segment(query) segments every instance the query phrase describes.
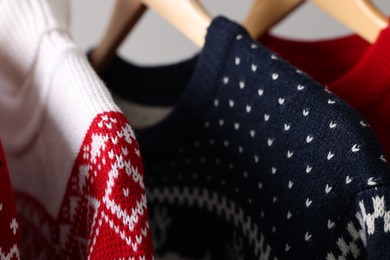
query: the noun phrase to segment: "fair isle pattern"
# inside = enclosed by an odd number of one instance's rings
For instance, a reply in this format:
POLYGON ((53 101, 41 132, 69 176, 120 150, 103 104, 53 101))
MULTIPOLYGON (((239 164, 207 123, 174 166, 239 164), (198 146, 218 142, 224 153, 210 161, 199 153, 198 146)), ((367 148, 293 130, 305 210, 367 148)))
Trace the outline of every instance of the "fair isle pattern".
POLYGON ((2 252, 2 248, 0 246, 0 259, 3 260, 16 259, 20 259, 20 253, 17 245, 15 243, 8 253, 6 252, 2 252))
POLYGON ((54 220, 49 217, 36 201, 23 194, 18 195, 18 210, 23 219, 22 223, 24 235, 23 241, 26 248, 30 248, 30 252, 24 252, 22 256, 31 259, 42 257, 49 259, 117 259, 121 258, 142 260, 153 259, 153 250, 149 225, 143 174, 143 166, 138 145, 132 129, 120 112, 109 112, 98 115, 92 123, 83 143, 72 172, 58 218, 54 220), (36 245, 28 245, 32 240, 36 245), (40 230, 35 233, 31 230, 40 230), (38 246, 36 241, 41 241, 38 246))
POLYGON ((18 243, 19 235, 19 227, 16 214, 11 185, 7 166, 4 154, 2 148, 0 143, 0 260, 9 260, 20 259, 20 255, 18 243))
POLYGON ((244 237, 248 239, 248 243, 253 247, 254 254, 264 260, 270 259, 271 251, 270 245, 266 244, 264 235, 259 232, 259 228, 249 215, 245 213, 245 210, 232 201, 214 191, 195 187, 180 187, 176 186, 171 188, 167 187, 163 188, 155 188, 147 189, 148 200, 152 203, 170 204, 172 205, 176 204, 185 205, 192 207, 196 206, 200 208, 205 208, 210 212, 216 214, 220 217, 224 217, 225 221, 234 223, 235 226, 241 230, 244 237))
POLYGON ((370 236, 375 235, 375 232, 384 233, 390 233, 390 211, 387 211, 385 197, 377 195, 366 200, 370 201, 371 200, 370 205, 365 204, 364 200, 359 200, 359 210, 355 216, 361 226, 358 228, 351 222, 349 222, 346 228, 348 234, 348 238, 352 241, 348 243, 344 237, 339 237, 336 241, 340 254, 333 252, 328 253, 326 260, 346 259, 349 255, 353 257, 353 259, 357 259, 361 256, 362 252, 357 244, 358 242, 362 243, 367 248, 367 241, 370 241, 370 236), (367 208, 372 208, 373 212, 368 212, 367 208))
POLYGON ((362 256, 362 251, 358 244, 358 242, 363 242, 364 240, 364 234, 361 229, 358 230, 352 222, 349 222, 346 228, 348 238, 353 240, 351 242, 347 242, 343 236, 339 237, 336 241, 337 247, 340 253, 339 256, 337 253, 333 252, 328 253, 326 257, 326 260, 327 260, 347 259, 347 257, 352 257, 353 259, 357 259, 362 256))
POLYGON ((356 216, 358 219, 362 227, 362 233, 365 235, 363 240, 366 245, 367 242, 366 236, 374 235, 375 231, 375 222, 380 219, 383 223, 383 230, 380 232, 390 233, 390 210, 386 210, 385 203, 385 196, 377 196, 372 198, 372 203, 374 210, 374 212, 368 214, 363 200, 359 202, 360 212, 358 212, 356 216))

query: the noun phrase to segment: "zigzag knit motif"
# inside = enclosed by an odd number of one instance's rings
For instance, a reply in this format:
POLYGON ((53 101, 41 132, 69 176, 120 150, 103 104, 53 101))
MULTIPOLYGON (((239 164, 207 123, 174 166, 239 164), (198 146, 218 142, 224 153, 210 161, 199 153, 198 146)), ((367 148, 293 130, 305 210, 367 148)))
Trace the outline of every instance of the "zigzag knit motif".
POLYGON ((381 196, 377 195, 358 202, 358 212, 354 215, 360 225, 358 228, 352 221, 347 224, 346 229, 347 237, 340 237, 335 241, 339 250, 339 253, 333 252, 329 252, 326 259, 328 260, 345 259, 348 257, 353 257, 353 259, 359 259, 363 253, 361 249, 358 245, 360 243, 367 247, 367 244, 376 233, 390 233, 390 211, 386 210, 385 196, 381 196))
POLYGON ((243 235, 248 239, 248 243, 253 246, 254 254, 265 260, 270 259, 271 247, 265 242, 265 238, 263 234, 259 233, 259 229, 250 216, 246 214, 243 208, 239 206, 233 201, 229 200, 224 196, 222 196, 216 192, 210 190, 191 187, 185 187, 181 188, 176 186, 172 188, 165 188, 163 189, 155 188, 148 190, 148 197, 151 203, 160 203, 179 204, 181 205, 186 204, 191 207, 196 205, 200 208, 203 208, 225 219, 225 221, 234 223, 235 226, 241 230, 243 235))
POLYGON ((20 252, 18 247, 15 243, 10 250, 9 252, 2 252, 2 248, 0 248, 0 259, 20 259, 20 252))
POLYGON ((363 238, 363 234, 361 229, 358 230, 352 222, 349 222, 346 228, 348 236, 352 239, 352 241, 348 243, 345 239, 344 237, 339 237, 336 241, 337 247, 340 251, 340 255, 334 252, 329 252, 326 258, 327 260, 346 259, 350 256, 354 259, 358 259, 358 257, 361 257, 362 253, 358 245, 358 242, 364 241, 363 238), (334 255, 338 255, 337 257, 334 255))

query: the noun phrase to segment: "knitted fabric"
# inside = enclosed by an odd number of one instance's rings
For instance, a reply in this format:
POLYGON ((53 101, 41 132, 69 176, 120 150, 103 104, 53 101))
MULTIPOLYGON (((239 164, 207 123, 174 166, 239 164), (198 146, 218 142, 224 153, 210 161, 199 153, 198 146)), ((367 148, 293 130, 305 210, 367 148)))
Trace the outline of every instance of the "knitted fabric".
POLYGON ((267 35, 261 40, 269 48, 278 53, 284 58, 310 75, 319 81, 361 113, 372 127, 388 157, 390 157, 390 118, 388 114, 390 110, 390 51, 389 47, 390 43, 390 27, 383 30, 374 44, 371 45, 357 36, 352 36, 330 40, 307 42, 293 41, 280 39, 267 35))
POLYGON ((124 116, 115 105, 110 95, 89 65, 83 53, 69 38, 67 24, 67 0, 1 0, 0 5, 0 90, 0 119, 4 124, 0 125, 0 131, 15 192, 21 237, 21 257, 28 259, 117 259, 121 258, 142 259, 153 259, 153 252, 143 179, 143 166, 139 149, 132 130, 124 116))
POLYGON ((16 215, 15 205, 12 186, 11 185, 6 161, 3 150, 0 143, 0 232, 0 259, 20 259, 19 236, 19 227, 16 215))
POLYGON ((146 90, 151 89, 149 104, 162 93, 176 89, 184 90, 181 97, 170 105, 175 105, 173 112, 160 122, 147 128, 136 130, 144 160, 147 185, 147 193, 156 254, 163 259, 369 259, 386 259, 390 257, 389 209, 390 205, 389 169, 372 131, 357 112, 295 68, 251 39, 243 28, 221 17, 215 19, 209 29, 205 46, 198 57, 190 61, 160 68, 164 73, 158 73, 159 67, 143 68, 131 65, 117 58, 103 76, 109 88, 123 98, 132 100, 130 93, 115 91, 137 81, 144 94, 137 97, 138 102, 147 97, 146 90), (182 70, 177 70, 183 64, 182 70))

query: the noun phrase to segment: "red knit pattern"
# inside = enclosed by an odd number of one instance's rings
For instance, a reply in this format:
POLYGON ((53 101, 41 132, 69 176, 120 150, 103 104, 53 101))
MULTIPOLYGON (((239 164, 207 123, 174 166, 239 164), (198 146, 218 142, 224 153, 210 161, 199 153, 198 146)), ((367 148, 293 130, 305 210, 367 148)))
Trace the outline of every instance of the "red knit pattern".
POLYGON ((17 204, 21 217, 21 223, 23 235, 22 244, 22 257, 28 259, 36 259, 40 257, 47 259, 146 259, 153 259, 153 253, 152 240, 149 226, 144 183, 143 166, 138 145, 133 132, 122 113, 116 112, 109 112, 98 115, 89 128, 74 165, 60 210, 59 215, 56 219, 52 219, 36 200, 20 192, 17 196, 17 204))
POLYGON ((10 182, 8 170, 4 154, 0 143, 0 259, 11 259, 19 259, 19 245, 18 247, 19 229, 16 214, 12 187, 10 182))

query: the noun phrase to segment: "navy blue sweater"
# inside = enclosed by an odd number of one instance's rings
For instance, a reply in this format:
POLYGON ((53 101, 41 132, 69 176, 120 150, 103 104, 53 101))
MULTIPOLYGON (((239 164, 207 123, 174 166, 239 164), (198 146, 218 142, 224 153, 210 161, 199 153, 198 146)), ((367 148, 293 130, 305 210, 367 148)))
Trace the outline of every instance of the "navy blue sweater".
POLYGON ((169 66, 150 68, 137 67, 118 58, 103 76, 111 90, 126 99, 150 105, 175 105, 173 112, 161 122, 151 127, 136 131, 144 159, 149 208, 156 252, 161 257, 172 259, 176 257, 195 259, 390 259, 390 171, 370 128, 354 110, 307 76, 250 38, 242 27, 220 16, 214 20, 208 31, 205 47, 198 56, 187 61, 169 66))

